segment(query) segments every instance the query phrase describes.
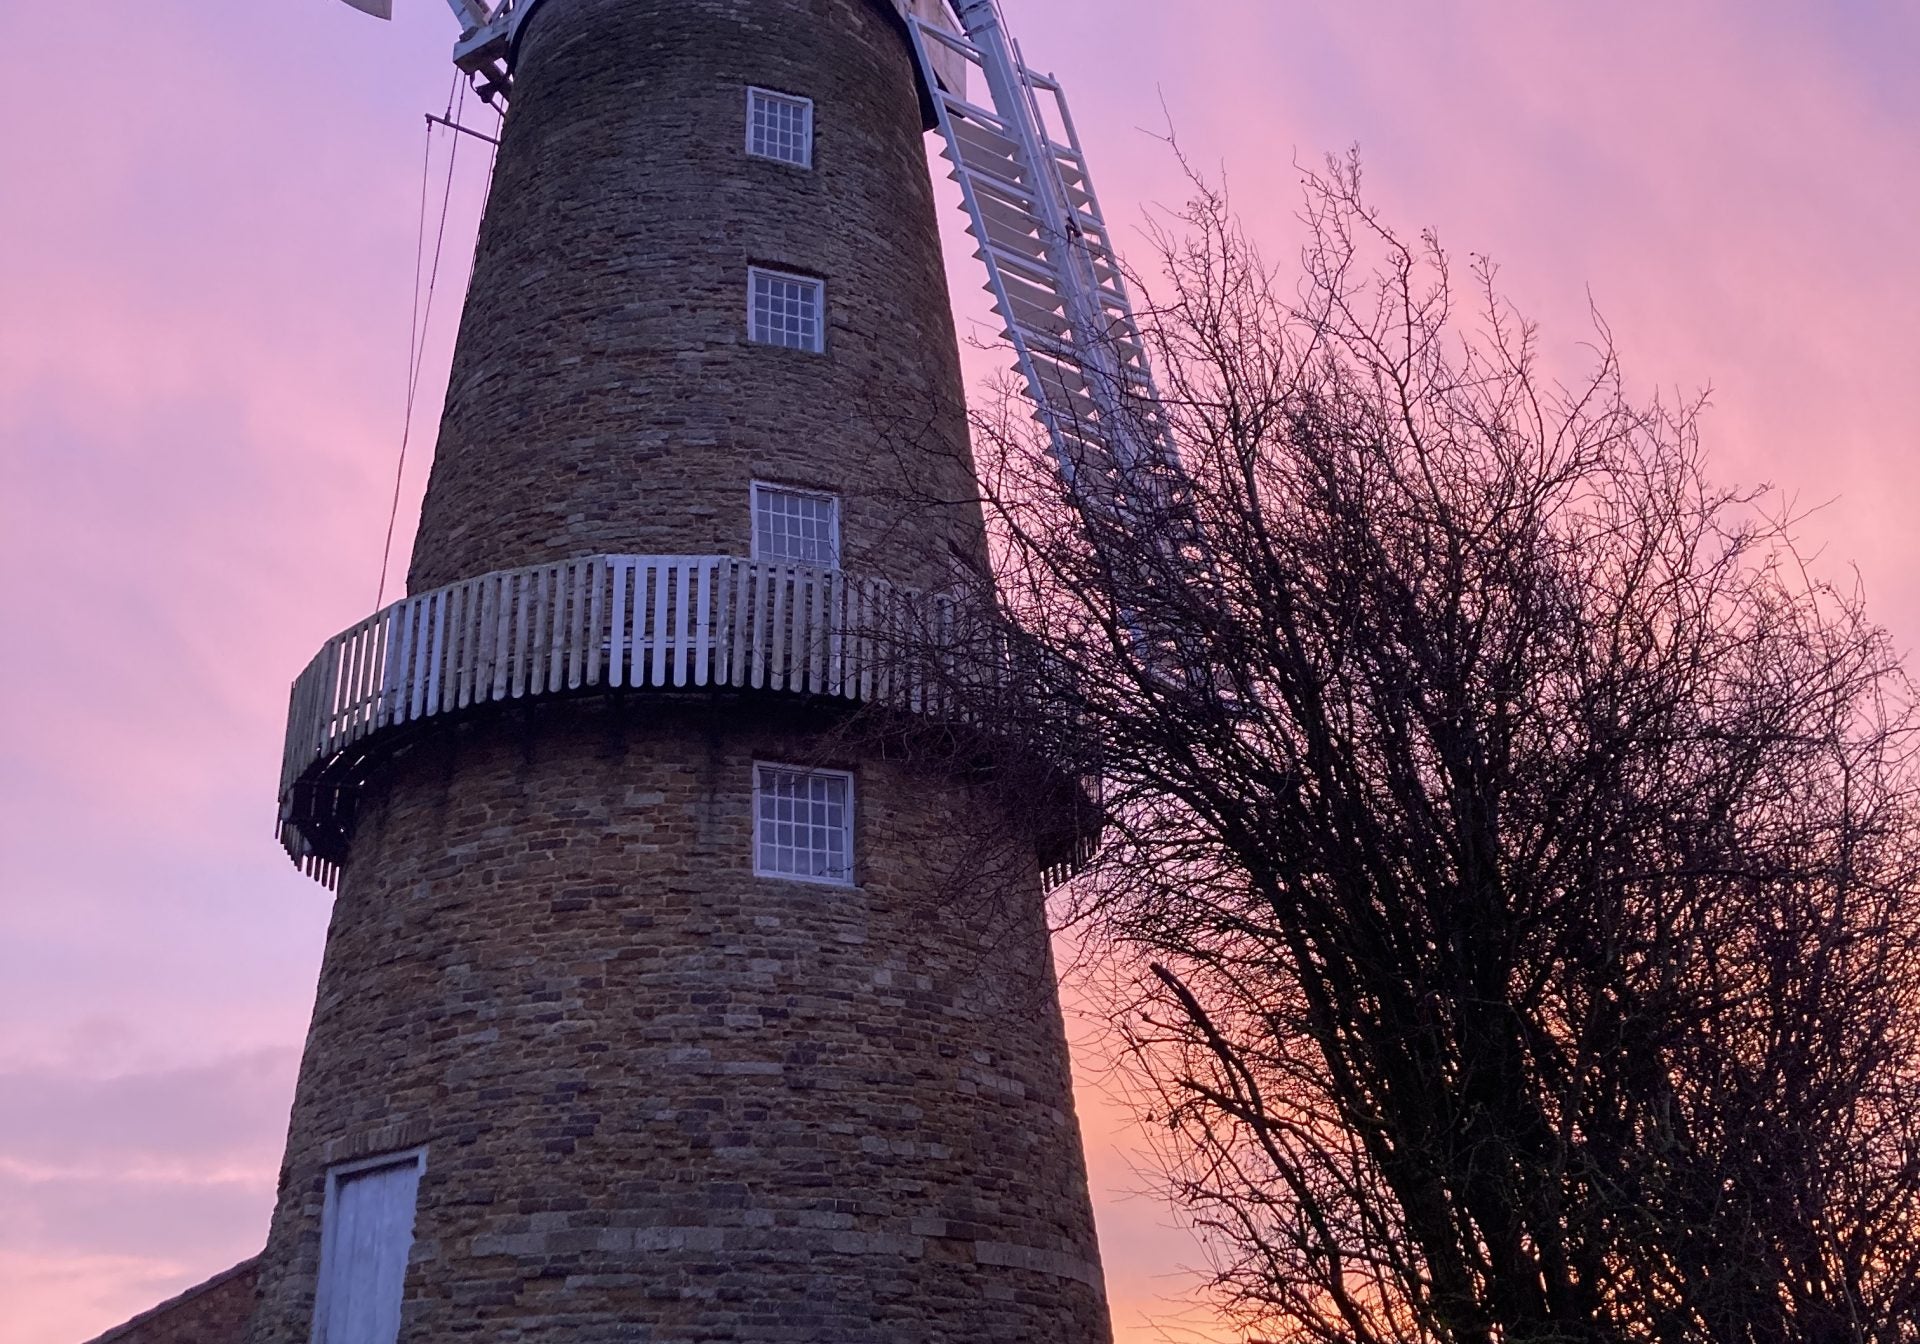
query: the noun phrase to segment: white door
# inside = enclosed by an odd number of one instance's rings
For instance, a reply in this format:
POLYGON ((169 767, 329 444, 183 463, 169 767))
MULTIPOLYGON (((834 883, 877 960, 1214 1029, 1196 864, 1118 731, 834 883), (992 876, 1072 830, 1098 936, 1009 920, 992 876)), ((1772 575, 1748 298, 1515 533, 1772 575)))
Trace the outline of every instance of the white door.
POLYGON ((403 1289, 411 1245, 422 1158, 418 1153, 378 1165, 360 1165, 331 1175, 323 1231, 321 1266, 316 1302, 315 1344, 397 1344, 403 1289))

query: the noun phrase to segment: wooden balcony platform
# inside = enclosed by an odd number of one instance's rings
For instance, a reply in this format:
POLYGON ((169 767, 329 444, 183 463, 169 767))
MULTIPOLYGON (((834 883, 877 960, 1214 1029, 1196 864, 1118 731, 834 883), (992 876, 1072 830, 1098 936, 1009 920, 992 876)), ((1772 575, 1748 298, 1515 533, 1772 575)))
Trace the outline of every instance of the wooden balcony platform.
POLYGON ((915 714, 965 718, 955 694, 969 668, 984 669, 994 661, 969 651, 963 610, 952 596, 921 593, 833 569, 719 556, 601 555, 476 577, 397 602, 329 640, 293 684, 279 795, 279 838, 294 862, 331 887, 350 838, 355 793, 386 739, 428 720, 485 706, 594 692, 761 692, 889 707, 915 714))

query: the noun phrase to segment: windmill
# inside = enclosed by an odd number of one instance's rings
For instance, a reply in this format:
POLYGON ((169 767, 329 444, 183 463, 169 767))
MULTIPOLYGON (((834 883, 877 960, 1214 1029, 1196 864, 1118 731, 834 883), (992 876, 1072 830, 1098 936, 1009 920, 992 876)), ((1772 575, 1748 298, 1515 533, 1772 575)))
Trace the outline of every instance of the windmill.
POLYGON ((1140 332, 1058 83, 1027 68, 993 3, 910 0, 456 0, 458 67, 507 115, 405 596, 330 639, 291 686, 279 832, 289 855, 337 892, 255 1310, 253 1338, 389 1344, 401 1338, 837 1339, 849 1344, 1108 1344, 1111 1336, 1046 920, 1046 885, 1082 858, 1099 820, 1081 780, 1042 762, 1034 785, 983 791, 972 757, 901 760, 890 735, 949 713, 938 661, 898 650, 963 621, 951 566, 989 567, 924 132, 941 130, 1007 340, 1084 518, 1123 520, 1167 453, 1140 332), (906 455, 932 506, 882 487, 906 455))

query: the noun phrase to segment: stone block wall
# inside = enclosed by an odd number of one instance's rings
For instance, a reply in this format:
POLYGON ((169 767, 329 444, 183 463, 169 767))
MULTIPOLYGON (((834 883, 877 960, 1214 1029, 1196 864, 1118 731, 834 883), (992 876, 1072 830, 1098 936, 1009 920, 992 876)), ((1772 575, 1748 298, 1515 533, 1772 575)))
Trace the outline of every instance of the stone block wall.
POLYGON ((402 1338, 794 1344, 1090 1344, 1107 1338, 1093 1230, 1032 847, 992 800, 928 767, 880 759, 738 702, 659 704, 628 699, 487 719, 424 737, 372 791, 338 900, 299 1089, 254 1340, 286 1344, 307 1339, 326 1169, 331 1163, 424 1144, 426 1157, 402 1338), (750 776, 756 760, 851 769, 856 777, 856 885, 847 888, 754 876, 750 776))
POLYGON ((751 479, 842 494, 847 567, 915 587, 938 586, 958 553, 980 557, 979 522, 956 345, 910 54, 887 0, 544 0, 529 18, 409 579, 415 592, 480 573, 591 553, 746 554, 751 479), (827 350, 818 354, 748 343, 746 315, 750 264, 818 276, 826 280, 827 350), (745 153, 747 86, 813 98, 817 141, 811 171, 745 153))

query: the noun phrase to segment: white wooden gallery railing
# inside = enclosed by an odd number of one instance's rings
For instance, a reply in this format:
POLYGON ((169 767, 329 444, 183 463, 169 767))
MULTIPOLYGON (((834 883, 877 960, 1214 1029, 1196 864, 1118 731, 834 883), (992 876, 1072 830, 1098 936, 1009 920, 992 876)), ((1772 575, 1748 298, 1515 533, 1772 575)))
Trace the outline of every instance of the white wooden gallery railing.
POLYGON ((354 762, 360 742, 386 730, 490 702, 524 700, 596 688, 757 689, 837 698, 935 714, 948 710, 958 646, 958 603, 949 596, 924 594, 827 568, 716 557, 609 555, 483 575, 395 603, 331 639, 293 684, 280 793, 280 839, 296 863, 331 886, 337 865, 315 842, 339 820, 341 778, 328 779, 329 767, 354 762))

